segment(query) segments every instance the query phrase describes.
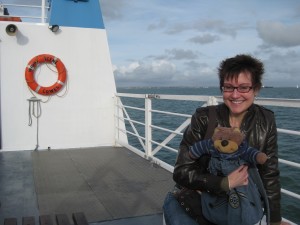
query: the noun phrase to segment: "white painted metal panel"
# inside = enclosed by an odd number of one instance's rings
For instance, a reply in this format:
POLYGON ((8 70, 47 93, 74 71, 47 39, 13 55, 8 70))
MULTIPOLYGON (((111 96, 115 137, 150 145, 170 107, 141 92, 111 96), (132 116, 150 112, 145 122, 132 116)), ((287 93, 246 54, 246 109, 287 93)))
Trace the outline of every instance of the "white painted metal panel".
MULTIPOLYGON (((51 54, 61 59, 67 69, 68 82, 66 96, 62 98, 54 95, 48 103, 42 103, 42 114, 39 120, 39 141, 40 149, 45 149, 49 146, 53 149, 104 146, 114 146, 114 95, 116 91, 107 41, 106 31, 102 29, 97 29, 61 27, 59 33, 52 33, 46 24, 16 23, 18 30, 17 36, 10 36, 6 34, 5 27, 12 22, 0 22, 0 45, 1 107, 2 150, 34 149, 37 142, 36 133, 37 122, 34 117, 32 127, 28 126, 28 99, 32 97, 25 81, 25 68, 30 59, 39 54, 51 54)), ((38 75, 37 81, 43 84, 54 82, 47 67, 41 67, 41 70, 35 70, 38 75)), ((36 94, 43 101, 47 101, 47 97, 36 94)), ((66 89, 62 89, 59 95, 63 94, 66 89)))

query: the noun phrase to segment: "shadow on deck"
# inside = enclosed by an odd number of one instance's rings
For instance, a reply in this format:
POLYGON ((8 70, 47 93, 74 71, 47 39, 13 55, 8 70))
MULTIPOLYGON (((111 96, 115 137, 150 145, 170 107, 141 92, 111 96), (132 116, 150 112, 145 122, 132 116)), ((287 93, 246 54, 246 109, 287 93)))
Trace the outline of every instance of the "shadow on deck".
POLYGON ((57 214, 66 214, 71 221, 72 213, 83 212, 90 224, 152 224, 162 224, 162 205, 166 194, 174 185, 171 173, 138 156, 125 148, 111 147, 65 150, 0 152, 0 224, 3 224, 4 218, 17 218, 18 224, 22 224, 22 217, 34 216, 38 225, 39 215, 50 215, 54 221, 57 214))

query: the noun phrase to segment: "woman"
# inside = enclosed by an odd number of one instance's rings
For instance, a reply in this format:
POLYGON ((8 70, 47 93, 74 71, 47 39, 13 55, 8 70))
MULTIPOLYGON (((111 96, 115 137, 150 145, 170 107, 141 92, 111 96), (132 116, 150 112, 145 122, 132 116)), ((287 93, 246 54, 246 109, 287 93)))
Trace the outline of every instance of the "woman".
MULTIPOLYGON (((216 108, 217 117, 215 126, 232 127, 238 127, 245 133, 249 146, 254 147, 267 154, 268 158, 267 162, 263 165, 258 165, 259 172, 265 187, 269 201, 270 209, 270 219, 271 225, 288 225, 289 223, 281 221, 280 201, 281 197, 280 190, 281 186, 279 177, 278 162, 277 129, 273 112, 261 106, 254 104, 255 97, 258 93, 262 86, 262 76, 264 72, 263 64, 258 60, 248 55, 238 55, 234 57, 226 59, 221 62, 218 70, 219 74, 220 88, 223 95, 224 104, 220 104, 216 108)), ((224 193, 233 188, 248 184, 248 167, 243 165, 226 177, 221 177, 209 174, 203 165, 208 165, 204 158, 199 167, 199 162, 190 158, 188 152, 191 145, 204 138, 208 124, 208 108, 198 108, 192 117, 191 123, 185 132, 181 142, 177 159, 174 170, 173 178, 179 187, 185 187, 191 189, 205 191, 217 194, 224 193)), ((165 200, 164 207, 164 215, 167 225, 183 225, 212 224, 204 218, 197 222, 193 219, 182 209, 172 193, 169 193, 165 200)))

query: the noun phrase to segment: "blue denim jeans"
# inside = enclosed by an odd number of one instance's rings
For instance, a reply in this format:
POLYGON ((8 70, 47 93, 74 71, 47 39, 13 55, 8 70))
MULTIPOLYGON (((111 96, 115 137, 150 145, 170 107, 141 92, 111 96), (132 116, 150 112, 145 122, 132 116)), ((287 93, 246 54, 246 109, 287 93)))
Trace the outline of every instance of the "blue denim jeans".
POLYGON ((188 215, 180 205, 174 196, 171 192, 169 192, 166 197, 163 206, 163 211, 166 225, 199 225, 195 220, 188 215))

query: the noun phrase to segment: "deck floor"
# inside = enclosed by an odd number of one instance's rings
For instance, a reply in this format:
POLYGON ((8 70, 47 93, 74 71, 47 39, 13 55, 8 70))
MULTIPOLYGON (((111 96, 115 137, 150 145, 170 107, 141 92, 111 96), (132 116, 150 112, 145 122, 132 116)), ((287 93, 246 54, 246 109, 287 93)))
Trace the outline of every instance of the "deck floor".
POLYGON ((157 166, 142 158, 125 148, 107 147, 103 148, 78 149, 66 150, 32 151, 0 152, 0 200, 1 204, 0 213, 0 224, 3 224, 3 218, 16 217, 20 223, 23 216, 35 216, 37 220, 39 215, 50 215, 54 218, 55 214, 67 214, 71 222, 71 215, 75 212, 84 212, 90 223, 100 222, 107 223, 112 220, 118 220, 126 218, 138 218, 142 216, 161 215, 164 197, 174 184, 171 173, 157 166))

